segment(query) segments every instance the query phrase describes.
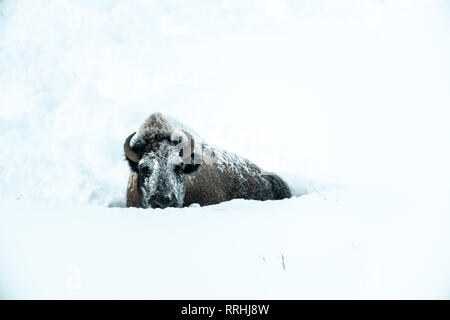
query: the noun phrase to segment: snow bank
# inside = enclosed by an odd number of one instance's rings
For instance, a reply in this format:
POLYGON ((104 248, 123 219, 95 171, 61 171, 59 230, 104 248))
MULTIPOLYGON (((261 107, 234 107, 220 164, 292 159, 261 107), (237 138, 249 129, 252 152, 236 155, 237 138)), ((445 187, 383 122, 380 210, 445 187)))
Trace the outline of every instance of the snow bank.
POLYGON ((9 297, 77 297, 63 290, 63 270, 81 268, 84 275, 81 297, 257 297, 315 297, 448 297, 448 232, 450 153, 448 148, 450 88, 449 4, 445 1, 228 1, 105 1, 33 0, 27 1, 0 1, 0 175, 1 209, 0 294, 9 297), (160 110, 192 128, 207 142, 246 157, 268 171, 277 172, 290 183, 295 195, 309 195, 280 202, 253 203, 239 200, 209 208, 171 209, 164 213, 115 208, 123 206, 128 169, 123 159, 122 142, 150 113, 160 110), (346 202, 345 210, 331 200, 336 191, 346 202), (373 274, 378 287, 364 287, 367 276, 373 274), (286 257, 286 271, 279 269, 281 252, 286 257), (219 282, 217 288, 207 282, 212 279, 219 282), (116 290, 107 291, 117 281, 116 290), (97 253, 106 252, 104 261, 97 253))
POLYGON ((432 207, 433 215, 426 215, 431 206, 423 201, 409 201, 388 193, 383 201, 378 201, 379 190, 325 192, 326 201, 318 193, 297 198, 265 202, 237 200, 212 206, 196 208, 153 210, 151 214, 142 209, 109 209, 38 201, 33 204, 22 201, 2 202, 0 206, 0 282, 4 291, 2 298, 110 298, 199 299, 394 298, 449 298, 450 243, 448 239, 449 208, 432 207))

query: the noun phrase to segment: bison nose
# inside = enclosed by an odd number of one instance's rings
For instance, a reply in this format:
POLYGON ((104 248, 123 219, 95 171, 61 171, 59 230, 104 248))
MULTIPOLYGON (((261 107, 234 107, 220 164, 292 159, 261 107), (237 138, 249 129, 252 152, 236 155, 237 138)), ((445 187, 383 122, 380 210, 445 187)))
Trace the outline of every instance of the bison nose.
POLYGON ((173 200, 170 197, 166 196, 160 196, 155 199, 155 203, 158 207, 163 208, 165 208, 171 206, 173 204, 173 200))

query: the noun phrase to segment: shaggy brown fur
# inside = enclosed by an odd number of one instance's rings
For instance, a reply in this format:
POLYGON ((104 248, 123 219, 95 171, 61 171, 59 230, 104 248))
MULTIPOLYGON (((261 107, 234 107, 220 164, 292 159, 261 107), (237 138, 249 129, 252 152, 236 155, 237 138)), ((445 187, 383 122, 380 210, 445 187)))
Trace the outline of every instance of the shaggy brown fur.
POLYGON ((126 206, 129 207, 140 207, 142 206, 141 191, 139 187, 139 182, 138 173, 133 171, 131 172, 130 172, 127 189, 126 200, 126 206))

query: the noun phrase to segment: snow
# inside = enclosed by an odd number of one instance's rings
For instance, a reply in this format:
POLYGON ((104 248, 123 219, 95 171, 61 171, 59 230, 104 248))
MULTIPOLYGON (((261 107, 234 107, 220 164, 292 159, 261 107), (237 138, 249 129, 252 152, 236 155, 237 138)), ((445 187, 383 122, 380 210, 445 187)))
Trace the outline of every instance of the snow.
POLYGON ((231 1, 85 1, 53 0, 45 1, 0 1, 0 298, 450 298, 450 175, 449 126, 450 79, 449 6, 446 1, 231 1), (208 143, 248 158, 266 171, 279 173, 293 187, 295 197, 280 201, 245 201, 239 199, 213 206, 145 210, 124 208, 124 197, 129 171, 122 152, 123 141, 152 113, 161 111, 193 129, 208 143))
POLYGON ((428 203, 408 201, 389 194, 384 201, 377 201, 377 195, 344 190, 326 193, 327 201, 316 193, 298 198, 267 202, 237 200, 208 207, 154 209, 150 215, 145 209, 113 209, 91 206, 72 206, 62 203, 12 201, 1 204, 1 262, 2 281, 5 297, 34 298, 172 298, 205 299, 258 298, 262 299, 299 298, 448 298, 448 271, 450 266, 448 234, 448 209, 427 216, 428 203), (282 264, 282 256, 285 262, 285 270, 282 264))

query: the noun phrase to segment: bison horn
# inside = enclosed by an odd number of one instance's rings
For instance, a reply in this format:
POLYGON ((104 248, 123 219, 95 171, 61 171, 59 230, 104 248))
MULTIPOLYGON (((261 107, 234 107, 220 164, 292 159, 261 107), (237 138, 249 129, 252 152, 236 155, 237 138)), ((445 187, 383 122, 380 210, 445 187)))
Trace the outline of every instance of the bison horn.
POLYGON ((186 131, 182 129, 182 130, 186 135, 188 139, 188 144, 186 149, 187 153, 186 151, 183 156, 183 161, 186 163, 190 163, 193 161, 195 144, 194 140, 191 134, 186 131))
POLYGON ((138 156, 135 152, 131 150, 130 143, 131 140, 136 133, 136 131, 126 138, 124 145, 124 151, 127 158, 136 163, 139 163, 139 159, 140 160, 138 156))

